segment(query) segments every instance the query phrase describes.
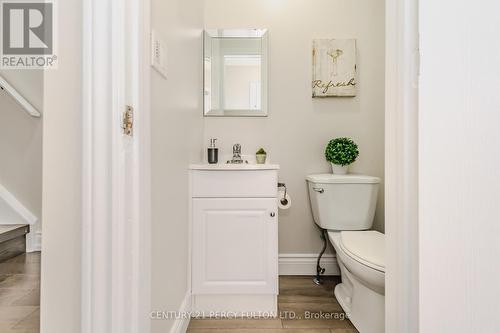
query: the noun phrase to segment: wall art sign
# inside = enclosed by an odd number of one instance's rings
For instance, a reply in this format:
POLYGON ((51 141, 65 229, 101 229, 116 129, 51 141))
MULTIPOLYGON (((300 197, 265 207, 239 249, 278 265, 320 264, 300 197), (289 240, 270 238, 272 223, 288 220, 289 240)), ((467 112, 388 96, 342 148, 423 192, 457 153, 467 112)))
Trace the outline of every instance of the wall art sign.
POLYGON ((356 39, 315 39, 313 42, 313 49, 312 53, 313 63, 312 97, 333 97, 338 96, 351 97, 356 96, 356 87, 357 83, 356 72, 356 39))

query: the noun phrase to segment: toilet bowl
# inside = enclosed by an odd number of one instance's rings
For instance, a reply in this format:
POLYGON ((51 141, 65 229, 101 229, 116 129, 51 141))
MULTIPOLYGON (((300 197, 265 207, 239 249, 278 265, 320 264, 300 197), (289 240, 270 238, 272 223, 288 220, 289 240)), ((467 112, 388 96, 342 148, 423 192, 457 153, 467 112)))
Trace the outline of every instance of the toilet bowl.
POLYGON ((342 282, 335 287, 334 293, 339 303, 357 329, 362 333, 384 333, 385 301, 385 288, 384 235, 376 231, 328 231, 328 236, 337 254, 337 259, 341 272, 341 278, 342 282))
POLYGON ((360 333, 384 333, 385 327, 385 267, 384 252, 385 248, 384 235, 376 231, 369 230, 372 226, 374 217, 380 179, 376 177, 354 174, 341 175, 327 174, 318 174, 305 177, 308 183, 310 202, 315 223, 321 228, 327 231, 329 239, 335 249, 340 270, 342 282, 335 287, 334 294, 351 321, 360 333))

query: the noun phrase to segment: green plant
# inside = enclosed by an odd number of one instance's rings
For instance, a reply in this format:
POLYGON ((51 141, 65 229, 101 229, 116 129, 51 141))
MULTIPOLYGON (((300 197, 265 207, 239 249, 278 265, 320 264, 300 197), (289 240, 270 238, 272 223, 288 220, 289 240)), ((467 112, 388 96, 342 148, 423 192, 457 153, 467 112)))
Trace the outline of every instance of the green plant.
POLYGON ((330 140, 326 148, 325 153, 326 160, 334 164, 345 166, 350 164, 354 162, 357 158, 359 154, 358 146, 352 139, 343 137, 344 138, 337 138, 330 140))
POLYGON ((262 148, 260 148, 256 153, 256 155, 263 155, 267 154, 265 150, 262 148))

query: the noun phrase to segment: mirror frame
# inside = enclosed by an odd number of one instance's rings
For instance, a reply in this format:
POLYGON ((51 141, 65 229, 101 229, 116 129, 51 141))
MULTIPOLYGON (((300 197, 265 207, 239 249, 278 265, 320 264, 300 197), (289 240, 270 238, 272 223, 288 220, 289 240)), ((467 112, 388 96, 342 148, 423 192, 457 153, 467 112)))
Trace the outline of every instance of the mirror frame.
POLYGON ((204 117, 268 117, 268 108, 269 56, 269 33, 268 29, 205 29, 203 33, 202 61, 203 79, 203 86, 202 90, 203 106, 202 111, 204 117), (245 109, 229 110, 225 109, 219 110, 211 109, 206 112, 205 83, 207 78, 205 72, 206 52, 206 43, 209 38, 261 38, 262 42, 261 59, 261 107, 259 110, 245 109))

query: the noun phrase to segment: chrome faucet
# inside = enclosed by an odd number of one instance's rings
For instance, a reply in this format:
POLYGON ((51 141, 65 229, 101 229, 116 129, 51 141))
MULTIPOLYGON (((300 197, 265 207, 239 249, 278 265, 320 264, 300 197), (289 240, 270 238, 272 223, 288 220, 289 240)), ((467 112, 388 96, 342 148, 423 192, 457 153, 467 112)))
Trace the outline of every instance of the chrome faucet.
POLYGON ((229 164, 237 164, 248 163, 248 161, 244 161, 241 156, 241 145, 239 144, 234 144, 233 147, 233 156, 231 160, 226 162, 229 164))

